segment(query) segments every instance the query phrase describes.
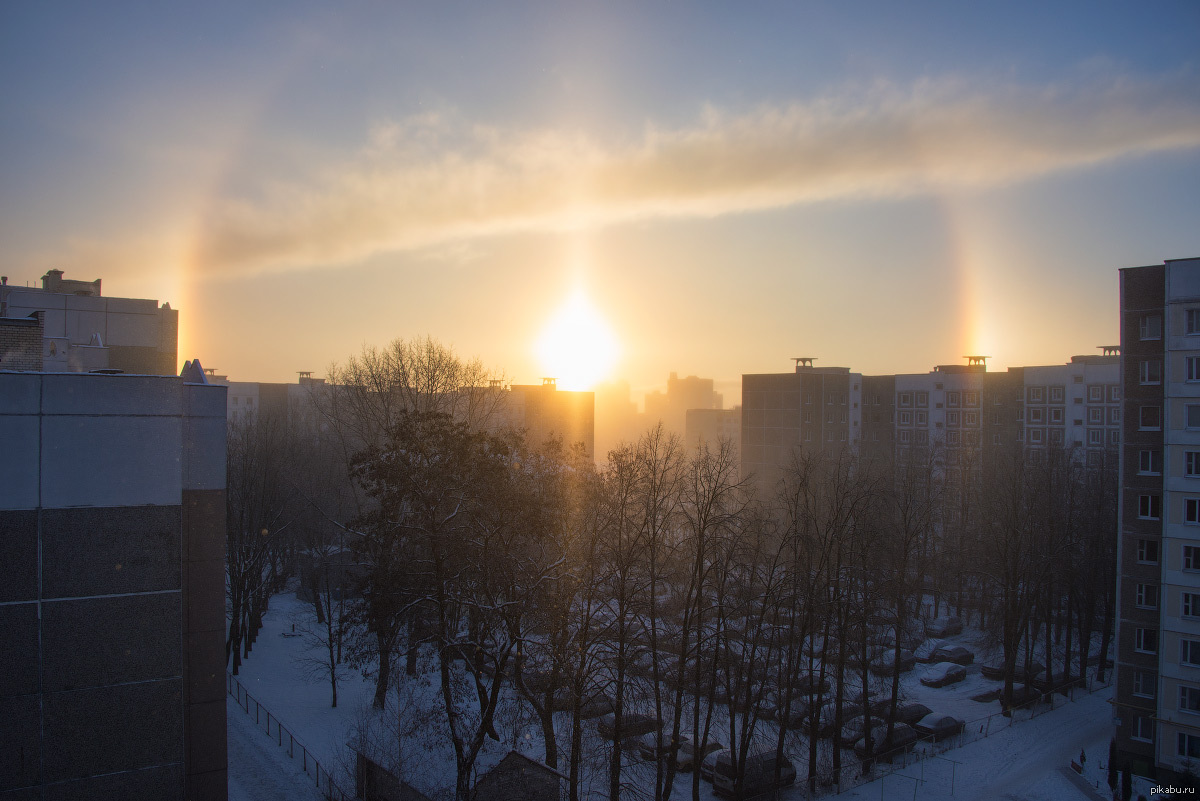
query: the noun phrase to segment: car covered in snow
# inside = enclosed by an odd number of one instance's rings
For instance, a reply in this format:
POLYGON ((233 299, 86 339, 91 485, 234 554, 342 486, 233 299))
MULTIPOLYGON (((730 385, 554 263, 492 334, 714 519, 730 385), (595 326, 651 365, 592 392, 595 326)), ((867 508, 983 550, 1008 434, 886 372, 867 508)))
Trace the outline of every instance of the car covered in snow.
POLYGON ((933 662, 952 662, 961 665, 970 665, 974 660, 974 654, 969 650, 961 646, 942 646, 932 652, 930 659, 933 662))
POLYGON ((921 719, 913 727, 919 736, 926 738, 931 738, 936 742, 961 733, 965 727, 965 720, 941 713, 933 712, 921 719))
POLYGON ((953 662, 940 662, 930 666, 919 680, 923 685, 936 688, 962 681, 966 678, 966 668, 953 662))
MULTIPOLYGON (((887 725, 874 726, 871 731, 872 751, 873 756, 889 762, 893 756, 904 751, 911 750, 918 740, 918 736, 914 729, 906 724, 896 723, 892 728, 891 738, 887 736, 887 725)), ((854 747, 855 754, 861 758, 865 758, 867 754, 866 737, 857 742, 854 747)))
POLYGON ((698 762, 702 764, 709 756, 725 749, 721 743, 712 741, 706 743, 703 748, 698 748, 689 738, 684 738, 680 745, 677 756, 677 769, 681 772, 689 772, 693 770, 698 762))

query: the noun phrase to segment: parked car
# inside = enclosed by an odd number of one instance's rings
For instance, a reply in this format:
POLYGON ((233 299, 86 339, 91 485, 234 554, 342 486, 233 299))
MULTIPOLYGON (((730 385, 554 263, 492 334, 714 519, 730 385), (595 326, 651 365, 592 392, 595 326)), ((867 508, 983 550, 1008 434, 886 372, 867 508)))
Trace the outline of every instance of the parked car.
POLYGON ((794 699, 791 704, 790 711, 781 706, 776 710, 776 720, 783 725, 785 722, 788 728, 794 730, 800 729, 803 725, 808 712, 808 704, 806 700, 794 699))
POLYGON ((693 770, 698 762, 702 764, 711 755, 725 749, 720 742, 707 742, 703 748, 698 748, 690 739, 684 738, 680 745, 677 757, 677 770, 681 772, 689 772, 693 770))
MULTIPOLYGON (((774 749, 749 753, 744 764, 742 791, 744 797, 752 797, 781 787, 793 785, 797 777, 795 767, 786 757, 777 763, 774 749)), ((729 753, 725 751, 722 756, 715 761, 713 772, 713 783, 714 793, 720 796, 733 797, 736 786, 736 778, 729 753)))
MULTIPOLYGON (((905 724, 897 723, 893 727, 891 739, 887 737, 887 725, 882 725, 871 728, 871 736, 874 756, 885 761, 890 761, 894 755, 900 752, 909 750, 915 745, 919 738, 913 728, 905 724)), ((855 754, 861 759, 866 757, 866 740, 864 736, 854 747, 855 754)))
POLYGON ((944 640, 938 639, 931 639, 923 642, 914 649, 914 656, 916 661, 922 663, 929 663, 932 661, 931 656, 933 652, 947 644, 944 640))
MULTIPOLYGON (((1039 662, 1033 662, 1026 671, 1024 660, 1020 660, 1015 666, 1014 675, 1016 679, 1028 681, 1030 678, 1039 674, 1044 675, 1046 667, 1039 662)), ((1003 658, 980 665, 981 674, 988 679, 1003 680, 1003 658)))
POLYGON ((919 703, 911 703, 897 708, 896 721, 911 726, 924 717, 932 712, 931 708, 919 703))
MULTIPOLYGON (((865 735, 866 731, 865 722, 866 718, 862 716, 858 716, 849 720, 842 728, 838 734, 837 738, 837 742, 844 747, 848 747, 852 746, 865 735)), ((872 718, 873 722, 878 722, 878 718, 872 718)))
MULTIPOLYGON (((1021 685, 1014 685, 1012 693, 1012 706, 1017 707, 1035 703, 1042 698, 1042 693, 1033 687, 1023 684, 1021 685)), ((999 700, 1003 703, 1003 696, 1002 692, 999 700)))
MULTIPOLYGON (((870 673, 880 676, 888 677, 892 676, 896 661, 896 654, 894 650, 887 650, 871 662, 870 673)), ((901 649, 899 659, 899 669, 901 673, 912 670, 916 664, 916 659, 912 651, 901 649)))
POLYGON ((963 625, 960 618, 953 616, 940 616, 928 622, 925 627, 927 636, 934 637, 944 637, 962 633, 963 625))
MULTIPOLYGON (((622 717, 621 733, 622 737, 636 737, 656 731, 662 727, 662 722, 650 716, 639 714, 625 713, 622 717)), ((614 736, 616 728, 615 714, 611 713, 601 716, 597 721, 597 731, 601 736, 609 738, 614 736)))
POLYGON ((921 684, 931 687, 943 687, 964 680, 967 672, 963 666, 950 662, 939 662, 927 669, 925 675, 920 678, 921 684))
POLYGON ((708 781, 713 781, 713 777, 715 766, 718 760, 723 758, 728 759, 728 751, 725 749, 720 749, 712 752, 703 758, 700 768, 701 778, 708 781))
POLYGON ((662 736, 662 741, 660 746, 658 733, 653 731, 641 736, 638 741, 638 752, 646 760, 666 759, 672 751, 679 751, 685 743, 690 745, 690 739, 685 736, 681 736, 678 741, 673 741, 669 733, 662 736))
POLYGON ((968 665, 972 663, 974 659, 974 654, 967 649, 961 646, 944 646, 935 650, 931 655, 931 661, 936 662, 952 662, 961 665, 968 665))
POLYGON ((914 729, 921 737, 932 737, 933 741, 937 742, 962 732, 965 727, 965 721, 952 716, 934 712, 926 716, 915 724, 914 729))

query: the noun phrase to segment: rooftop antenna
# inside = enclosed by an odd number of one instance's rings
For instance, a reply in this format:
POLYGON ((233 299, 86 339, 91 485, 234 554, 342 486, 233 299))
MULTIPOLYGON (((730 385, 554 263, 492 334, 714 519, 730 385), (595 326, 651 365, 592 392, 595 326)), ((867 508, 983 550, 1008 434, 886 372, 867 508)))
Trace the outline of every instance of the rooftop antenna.
POLYGON ((1102 356, 1119 356, 1121 352, 1121 349, 1119 345, 1110 345, 1106 346, 1097 346, 1102 352, 1102 356))

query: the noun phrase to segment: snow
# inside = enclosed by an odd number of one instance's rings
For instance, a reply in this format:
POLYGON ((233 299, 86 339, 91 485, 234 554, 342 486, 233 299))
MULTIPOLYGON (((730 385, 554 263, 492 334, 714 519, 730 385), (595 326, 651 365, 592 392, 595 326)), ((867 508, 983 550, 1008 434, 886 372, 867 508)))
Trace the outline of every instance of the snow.
MULTIPOLYGON (((1084 780, 1107 799, 1106 762, 1111 735, 1111 687, 1089 694, 1075 690, 1073 701, 1056 695, 1053 709, 1045 704, 1003 717, 998 702, 978 703, 970 697, 1000 685, 981 676, 978 665, 987 658, 978 648, 971 629, 940 642, 967 646, 977 653, 964 681, 939 689, 918 684, 927 667, 920 664, 901 678, 901 703, 921 702, 938 714, 949 714, 968 721, 960 745, 952 741, 921 745, 905 766, 897 762, 892 773, 836 796, 849 799, 1007 799, 1011 801, 1094 800, 1063 772, 1086 751, 1084 780)), ((301 662, 312 646, 302 637, 292 636, 311 615, 311 607, 290 594, 274 596, 255 645, 237 677, 256 700, 284 723, 346 790, 353 794, 352 753, 347 746, 367 725, 380 732, 390 761, 395 762, 396 725, 405 725, 402 758, 406 780, 436 799, 454 782, 453 756, 443 733, 436 682, 428 673, 406 682, 399 710, 394 689, 385 712, 371 710, 374 681, 347 667, 338 687, 338 708, 331 708, 329 681, 311 677, 301 662)), ((300 772, 298 747, 295 762, 254 724, 254 718, 229 702, 230 800, 314 797, 311 778, 300 772)), ((479 775, 514 747, 536 760, 542 756, 540 728, 514 706, 496 722, 504 743, 489 742, 479 761, 479 775)), ((597 789, 604 785, 603 759, 584 766, 583 776, 597 789)), ((597 757, 603 747, 592 723, 585 723, 585 751, 597 757)), ((628 781, 637 783, 653 773, 653 765, 630 760, 628 781)), ((674 798, 690 798, 691 774, 678 776, 674 798)), ((799 787, 779 794, 781 799, 803 799, 805 792, 799 787)), ((701 799, 712 799, 711 785, 703 781, 701 799)), ((807 768, 797 762, 801 784, 807 768)), ((876 776, 894 768, 878 765, 876 776)))
POLYGON ((264 730, 255 725, 253 717, 247 714, 231 697, 227 697, 228 773, 229 801, 302 801, 319 798, 313 780, 301 771, 299 764, 288 758, 286 750, 279 747, 274 739, 267 736, 264 730))

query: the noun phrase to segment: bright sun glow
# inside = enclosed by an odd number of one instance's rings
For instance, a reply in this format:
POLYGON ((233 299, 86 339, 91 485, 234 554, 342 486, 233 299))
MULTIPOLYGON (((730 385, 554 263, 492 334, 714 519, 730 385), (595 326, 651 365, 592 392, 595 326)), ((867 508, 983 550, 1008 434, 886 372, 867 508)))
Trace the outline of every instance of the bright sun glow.
POLYGON ((556 377, 558 388, 568 390, 588 390, 597 382, 608 376, 616 361, 618 353, 617 341, 609 326, 588 301, 582 291, 576 291, 548 323, 537 345, 537 351, 545 377, 556 377))

